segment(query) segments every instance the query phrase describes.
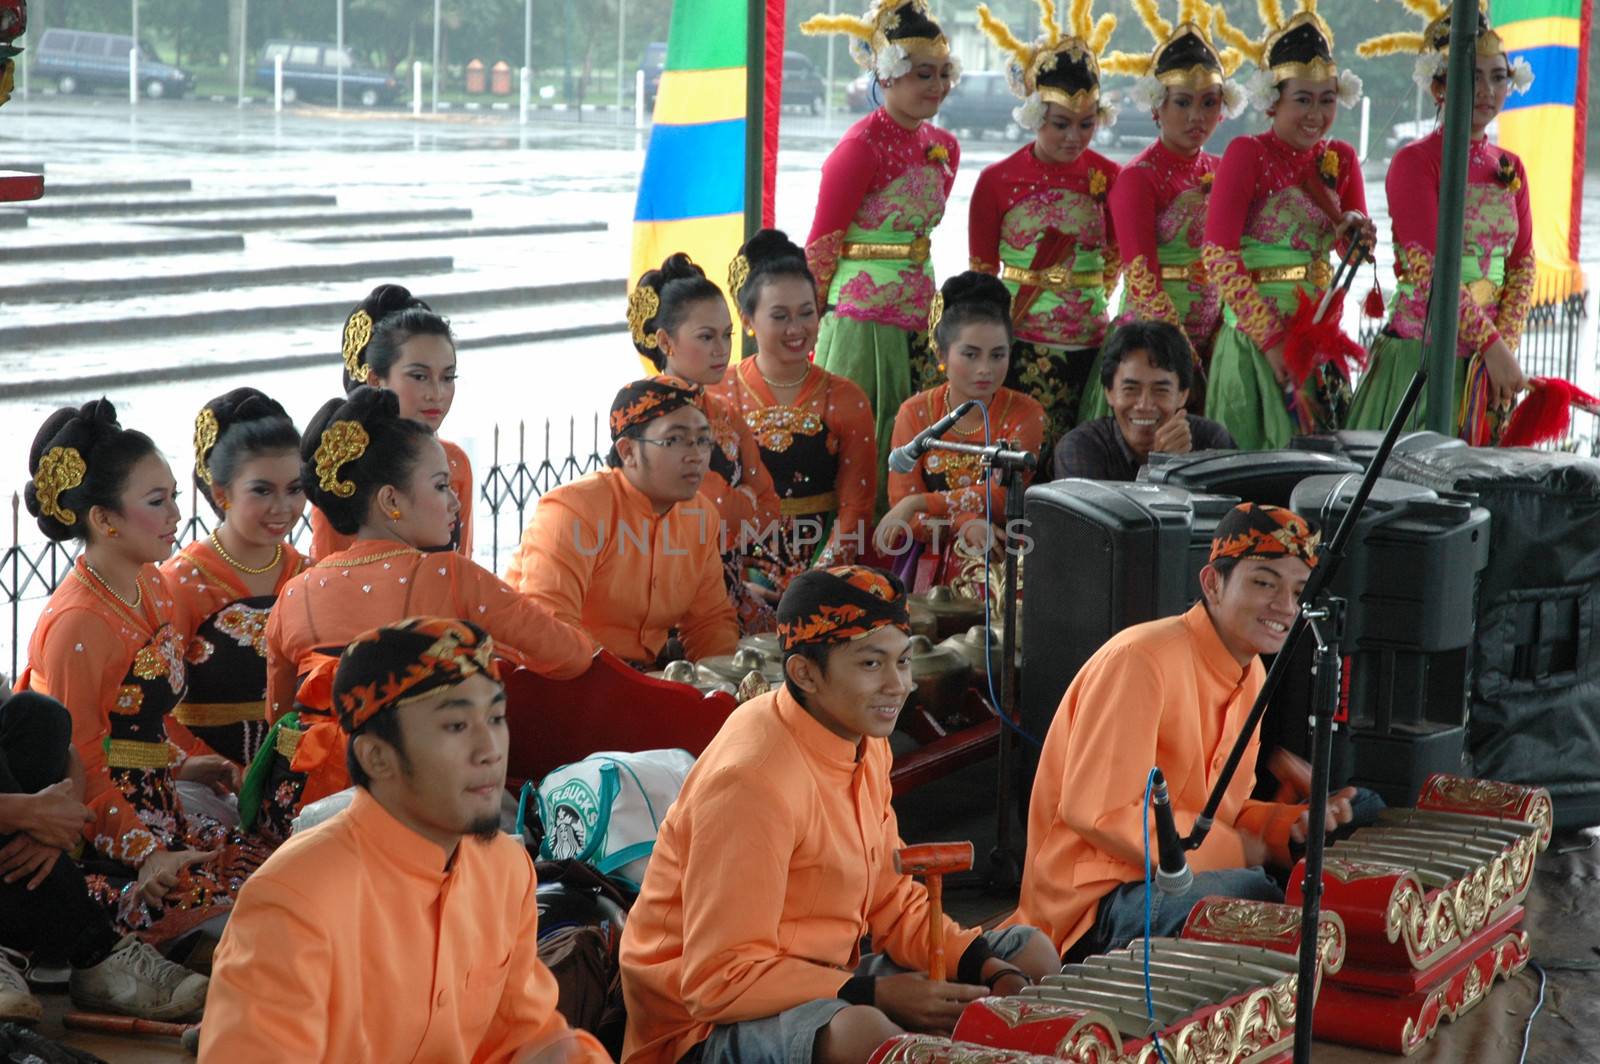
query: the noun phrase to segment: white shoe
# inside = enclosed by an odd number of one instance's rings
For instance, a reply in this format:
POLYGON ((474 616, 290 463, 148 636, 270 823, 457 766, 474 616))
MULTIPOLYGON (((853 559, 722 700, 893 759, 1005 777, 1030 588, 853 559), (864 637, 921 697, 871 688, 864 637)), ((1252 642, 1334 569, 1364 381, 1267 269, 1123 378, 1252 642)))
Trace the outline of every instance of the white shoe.
POLYGON ((106 959, 91 968, 74 970, 69 981, 70 996, 75 1005, 88 1010, 115 1013, 153 1020, 178 1020, 199 1012, 203 1007, 208 986, 207 978, 169 961, 155 949, 130 934, 124 937, 106 959))
POLYGON ((26 1024, 38 1023, 43 1017, 43 1006, 30 991, 22 974, 23 963, 19 954, 0 946, 0 1022, 10 1021, 26 1024))

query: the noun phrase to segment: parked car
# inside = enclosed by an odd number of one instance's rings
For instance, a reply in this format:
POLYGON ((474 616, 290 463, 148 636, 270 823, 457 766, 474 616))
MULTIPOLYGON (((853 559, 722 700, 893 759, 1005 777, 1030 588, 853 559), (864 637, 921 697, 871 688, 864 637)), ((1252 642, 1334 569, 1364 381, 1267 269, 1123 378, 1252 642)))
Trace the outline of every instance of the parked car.
MULTIPOLYGON (((134 45, 132 36, 98 32, 52 28, 44 31, 33 51, 33 75, 54 81, 58 92, 68 95, 103 88, 128 90, 131 55, 134 45)), ((148 98, 179 97, 194 90, 194 76, 176 66, 163 62, 147 42, 139 45, 138 77, 143 92, 148 98)))
POLYGON ((272 91, 274 86, 276 57, 283 56, 283 95, 286 103, 300 99, 336 99, 341 66, 345 97, 368 107, 393 101, 400 92, 399 82, 391 75, 371 67, 359 65, 348 47, 342 51, 333 43, 270 40, 262 50, 256 78, 257 85, 272 91))
POLYGON ((808 56, 798 52, 786 51, 783 57, 782 90, 781 103, 785 106, 804 106, 814 115, 821 114, 825 104, 826 89, 822 77, 808 56))
POLYGON ((846 107, 851 113, 865 114, 875 109, 881 102, 881 93, 875 91, 873 74, 866 71, 850 82, 846 90, 846 107))
POLYGON ((1116 124, 1108 128, 1103 125, 1096 132, 1095 143, 1097 148, 1143 148, 1160 137, 1159 127, 1149 108, 1141 108, 1130 102, 1123 102, 1118 106, 1116 124))
POLYGON ((646 47, 640 62, 639 70, 644 74, 644 86, 645 108, 646 112, 653 111, 660 81, 665 68, 667 46, 666 42, 650 42, 646 47))
POLYGON ((958 137, 980 139, 991 132, 1011 141, 1022 139, 1023 132, 1013 119, 1012 112, 1019 102, 1011 92, 1003 72, 965 72, 943 103, 935 120, 939 126, 956 133, 958 137))

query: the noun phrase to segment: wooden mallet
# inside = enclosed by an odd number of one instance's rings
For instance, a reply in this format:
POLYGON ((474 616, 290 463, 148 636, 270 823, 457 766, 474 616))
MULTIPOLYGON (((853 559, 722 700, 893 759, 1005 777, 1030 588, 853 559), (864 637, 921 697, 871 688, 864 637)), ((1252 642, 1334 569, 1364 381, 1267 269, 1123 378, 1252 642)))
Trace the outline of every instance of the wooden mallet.
POLYGON ((974 863, 974 847, 970 842, 920 844, 899 849, 894 853, 894 867, 898 874, 925 877, 930 909, 928 931, 929 979, 943 982, 947 976, 942 905, 942 880, 945 875, 970 870, 974 863))
POLYGON ((193 1053, 197 1051, 199 1025, 148 1020, 118 1015, 78 1012, 68 1012, 63 1017, 63 1026, 69 1029, 96 1031, 124 1035, 145 1034, 178 1038, 186 1049, 193 1053))

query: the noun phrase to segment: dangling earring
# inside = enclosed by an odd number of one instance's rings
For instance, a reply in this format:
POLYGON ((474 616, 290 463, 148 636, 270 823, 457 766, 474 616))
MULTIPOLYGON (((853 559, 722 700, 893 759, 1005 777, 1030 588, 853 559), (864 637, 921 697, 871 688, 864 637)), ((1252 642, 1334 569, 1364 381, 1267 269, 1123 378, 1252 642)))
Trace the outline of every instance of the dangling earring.
POLYGON ((749 337, 753 338, 755 334, 753 327, 746 327, 745 334, 749 337))
POLYGON ((942 361, 937 364, 938 371, 941 373, 946 373, 947 367, 945 362, 942 361))

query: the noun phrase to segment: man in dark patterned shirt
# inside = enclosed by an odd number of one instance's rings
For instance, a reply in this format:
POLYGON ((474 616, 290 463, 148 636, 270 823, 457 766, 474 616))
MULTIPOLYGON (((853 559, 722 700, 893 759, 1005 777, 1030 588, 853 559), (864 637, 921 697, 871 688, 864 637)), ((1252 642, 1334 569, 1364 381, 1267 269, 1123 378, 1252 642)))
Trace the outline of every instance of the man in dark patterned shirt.
POLYGON ((1233 449, 1238 445, 1221 423, 1185 412, 1193 375, 1189 345, 1181 330, 1160 321, 1134 321, 1121 326, 1105 341, 1101 380, 1112 415, 1081 424, 1058 442, 1054 458, 1055 476, 1132 482, 1152 452, 1184 454, 1195 450, 1233 449))

